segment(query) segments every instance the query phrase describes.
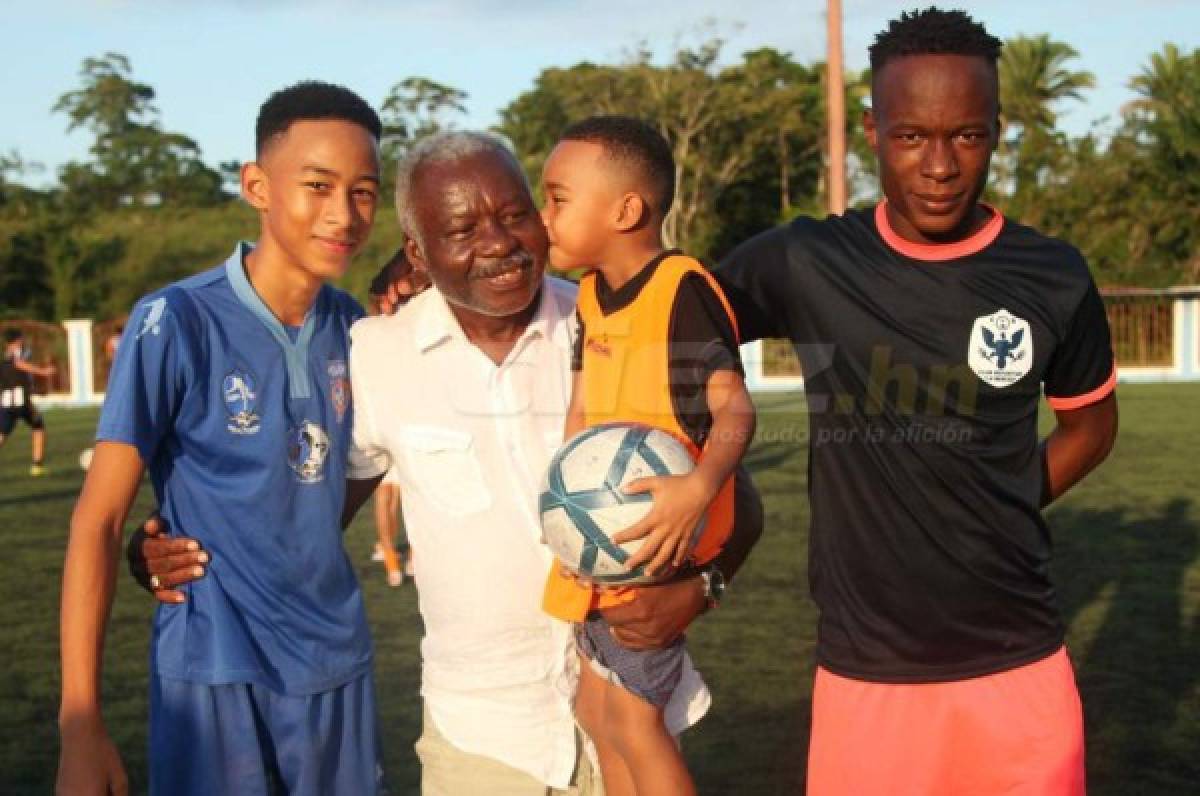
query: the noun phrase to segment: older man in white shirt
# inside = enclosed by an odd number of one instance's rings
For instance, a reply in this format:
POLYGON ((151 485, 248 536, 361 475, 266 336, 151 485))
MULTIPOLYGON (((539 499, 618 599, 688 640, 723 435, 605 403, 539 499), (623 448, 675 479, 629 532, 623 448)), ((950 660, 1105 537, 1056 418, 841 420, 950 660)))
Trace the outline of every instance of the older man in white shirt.
MULTIPOLYGON (((356 412, 351 479, 372 479, 394 467, 402 489, 405 526, 419 563, 415 572, 426 633, 421 645, 425 728, 416 748, 423 764, 422 790, 425 794, 601 792, 578 738, 570 706, 577 676, 570 627, 541 611, 542 589, 552 556, 541 541, 536 499, 548 461, 561 442, 570 389, 570 362, 576 286, 544 275, 546 237, 520 166, 499 140, 475 133, 451 133, 420 143, 401 166, 396 199, 409 241, 409 260, 430 275, 434 286, 394 316, 366 319, 353 327, 350 369, 356 412)), ((700 717, 708 705, 708 693, 692 670, 670 715, 677 732, 700 717)))

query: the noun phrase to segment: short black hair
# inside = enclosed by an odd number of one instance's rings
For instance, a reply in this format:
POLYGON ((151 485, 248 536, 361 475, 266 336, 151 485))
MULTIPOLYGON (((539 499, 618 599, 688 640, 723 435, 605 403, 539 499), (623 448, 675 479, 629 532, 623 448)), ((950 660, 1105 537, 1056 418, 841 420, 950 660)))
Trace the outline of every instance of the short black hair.
POLYGON ((12 343, 23 339, 24 336, 21 328, 11 327, 5 330, 5 337, 6 343, 12 343))
POLYGON ((870 65, 873 75, 878 75, 881 69, 892 59, 903 56, 937 54, 976 56, 984 58, 994 67, 1000 56, 1003 45, 1001 40, 989 34, 984 26, 961 10, 943 10, 932 6, 927 9, 903 12, 900 17, 889 22, 887 29, 877 34, 874 43, 869 47, 870 65))
POLYGON ((309 120, 341 120, 357 124, 365 129, 378 141, 382 134, 382 125, 378 114, 358 95, 345 87, 318 81, 303 81, 273 93, 260 108, 256 124, 255 135, 256 155, 260 157, 271 140, 285 133, 294 122, 309 120))
POLYGON ((673 203, 675 188, 675 163, 670 145, 654 126, 636 118, 618 115, 602 115, 588 118, 570 125, 563 133, 560 140, 596 143, 604 148, 609 157, 635 172, 640 186, 650 194, 648 200, 652 207, 665 217, 673 203))

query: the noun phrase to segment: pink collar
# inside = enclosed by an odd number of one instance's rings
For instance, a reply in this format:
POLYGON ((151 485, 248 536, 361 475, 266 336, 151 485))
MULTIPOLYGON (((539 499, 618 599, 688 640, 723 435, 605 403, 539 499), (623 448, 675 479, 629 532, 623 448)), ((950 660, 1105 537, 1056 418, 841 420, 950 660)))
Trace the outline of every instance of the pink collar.
POLYGON ((877 206, 875 212, 875 223, 880 234, 889 247, 910 258, 927 261, 946 261, 974 254, 984 249, 996 240, 1004 225, 1003 215, 989 205, 981 203, 993 216, 977 231, 963 240, 944 244, 925 244, 908 241, 895 232, 890 224, 886 210, 887 199, 883 199, 877 206))

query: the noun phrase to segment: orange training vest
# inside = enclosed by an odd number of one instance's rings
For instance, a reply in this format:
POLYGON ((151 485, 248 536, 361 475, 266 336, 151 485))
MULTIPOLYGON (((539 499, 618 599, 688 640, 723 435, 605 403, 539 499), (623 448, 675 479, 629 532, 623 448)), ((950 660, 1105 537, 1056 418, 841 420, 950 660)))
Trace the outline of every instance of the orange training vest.
MULTIPOLYGON (((635 422, 658 428, 679 439, 698 460, 703 454, 680 425, 670 394, 669 349, 671 314, 678 288, 686 274, 697 273, 708 282, 726 310, 737 336, 736 320, 726 298, 708 271, 696 259, 674 254, 663 259, 631 304, 607 316, 601 311, 596 295, 597 273, 590 272, 581 279, 577 306, 586 336, 583 345, 582 383, 586 426, 590 427, 607 422, 635 422)), ((632 601, 636 587, 591 590, 561 572, 556 561, 546 585, 543 607, 548 613, 569 621, 583 621, 590 609, 632 601)), ((731 533, 733 521, 733 477, 728 479, 708 509, 706 527, 693 552, 693 560, 700 565, 713 559, 731 533)))

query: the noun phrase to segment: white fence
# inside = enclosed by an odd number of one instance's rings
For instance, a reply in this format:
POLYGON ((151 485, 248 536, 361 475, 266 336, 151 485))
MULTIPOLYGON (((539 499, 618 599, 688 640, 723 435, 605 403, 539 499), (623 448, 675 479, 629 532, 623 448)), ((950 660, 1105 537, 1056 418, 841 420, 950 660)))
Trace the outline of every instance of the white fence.
MULTIPOLYGON (((1118 363, 1119 381, 1125 383, 1200 381, 1200 286, 1184 286, 1164 289, 1115 288, 1102 290, 1113 338, 1113 344, 1118 363)), ((797 359, 786 341, 772 340, 752 343, 741 347, 748 385, 752 391, 773 391, 803 389, 803 380, 797 359)))
MULTIPOLYGON (((1200 285, 1162 289, 1102 289, 1112 332, 1121 383, 1200 381, 1200 285)), ((102 403, 104 395, 99 383, 107 371, 107 363, 101 363, 102 341, 95 339, 97 328, 90 319, 75 319, 64 322, 67 379, 57 379, 65 388, 38 397, 39 406, 93 406, 102 403)), ((787 341, 771 340, 747 344, 741 348, 748 385, 753 391, 774 391, 803 389, 803 381, 798 361, 787 341)), ((111 330, 114 321, 98 325, 105 331, 111 330)))

